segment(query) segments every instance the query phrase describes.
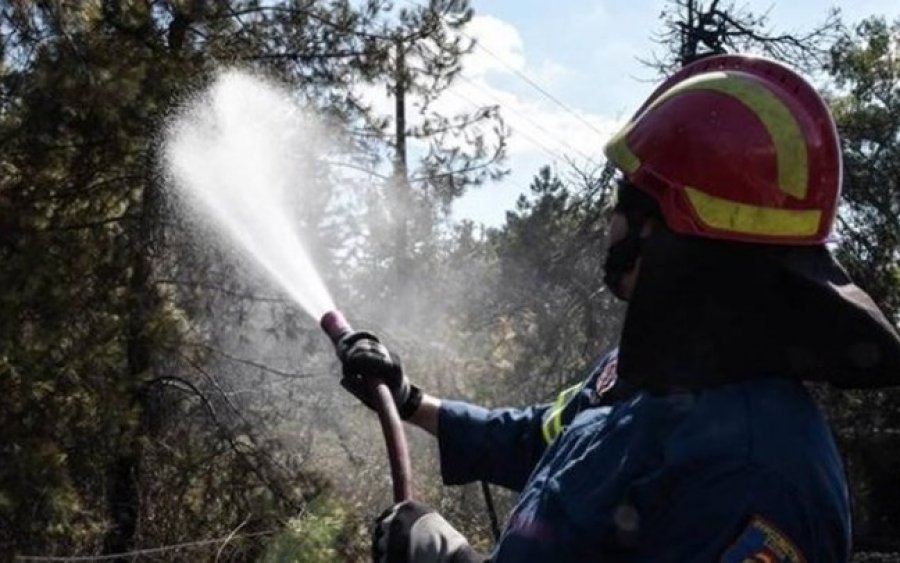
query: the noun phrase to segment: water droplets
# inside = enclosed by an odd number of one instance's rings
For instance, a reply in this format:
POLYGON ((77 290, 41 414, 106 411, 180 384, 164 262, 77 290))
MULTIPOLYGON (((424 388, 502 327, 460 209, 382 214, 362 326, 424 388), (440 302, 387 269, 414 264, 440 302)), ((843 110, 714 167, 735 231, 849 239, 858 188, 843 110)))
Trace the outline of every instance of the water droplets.
POLYGON ((304 181, 312 177, 316 152, 323 149, 325 132, 315 119, 301 111, 284 90, 248 73, 231 70, 221 73, 209 88, 182 107, 168 124, 162 150, 165 177, 184 202, 261 266, 304 310, 316 319, 335 307, 302 242, 292 218, 292 202, 303 201, 296 193, 288 200, 288 191, 307 189, 304 181))

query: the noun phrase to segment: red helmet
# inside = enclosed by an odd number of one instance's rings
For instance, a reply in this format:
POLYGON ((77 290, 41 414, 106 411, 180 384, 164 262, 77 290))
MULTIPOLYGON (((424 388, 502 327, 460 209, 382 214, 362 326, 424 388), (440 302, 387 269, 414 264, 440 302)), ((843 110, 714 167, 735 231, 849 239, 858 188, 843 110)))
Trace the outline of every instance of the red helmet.
POLYGON ((739 241, 775 244, 821 244, 828 238, 836 211, 842 176, 841 152, 835 125, 828 108, 810 84, 792 70, 771 60, 743 55, 722 55, 702 59, 685 67, 658 87, 626 126, 609 141, 603 152, 634 184, 652 195, 658 202, 667 225, 678 233, 739 241))

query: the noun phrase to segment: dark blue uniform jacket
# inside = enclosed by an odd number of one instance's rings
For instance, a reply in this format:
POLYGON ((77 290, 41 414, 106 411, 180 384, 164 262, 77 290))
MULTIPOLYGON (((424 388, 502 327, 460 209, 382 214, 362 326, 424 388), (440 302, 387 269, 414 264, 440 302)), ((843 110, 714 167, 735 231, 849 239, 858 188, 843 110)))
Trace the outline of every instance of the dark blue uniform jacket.
POLYGON ((689 561, 779 561, 848 562, 850 529, 848 493, 843 468, 829 428, 813 399, 800 383, 769 377, 702 391, 658 393, 640 392, 610 405, 607 392, 615 383, 615 352, 598 362, 585 382, 563 392, 555 403, 531 408, 488 410, 461 402, 444 401, 439 418, 439 442, 442 474, 446 485, 484 480, 522 493, 491 558, 494 563, 644 561, 648 562, 689 561))

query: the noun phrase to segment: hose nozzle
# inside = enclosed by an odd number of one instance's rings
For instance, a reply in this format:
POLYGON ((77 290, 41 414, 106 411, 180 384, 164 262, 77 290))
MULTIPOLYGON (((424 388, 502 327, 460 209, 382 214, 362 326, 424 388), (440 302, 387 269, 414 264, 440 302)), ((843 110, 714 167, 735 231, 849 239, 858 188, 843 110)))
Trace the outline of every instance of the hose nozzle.
POLYGON ((341 338, 349 333, 353 330, 341 312, 335 310, 327 312, 323 315, 320 321, 320 326, 324 332, 328 335, 334 345, 337 345, 341 338))

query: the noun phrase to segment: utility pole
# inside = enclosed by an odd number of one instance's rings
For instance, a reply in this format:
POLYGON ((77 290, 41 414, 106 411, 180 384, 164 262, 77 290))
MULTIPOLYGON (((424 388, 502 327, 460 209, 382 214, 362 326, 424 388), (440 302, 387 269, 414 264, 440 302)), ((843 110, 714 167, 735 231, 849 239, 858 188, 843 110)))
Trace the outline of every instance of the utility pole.
POLYGON ((396 59, 394 92, 395 98, 395 126, 396 150, 394 166, 394 176, 405 188, 408 181, 407 150, 406 139, 406 126, 405 97, 407 86, 407 73, 405 59, 405 48, 401 39, 397 39, 395 44, 396 48, 396 59))
POLYGON ((393 189, 389 199, 392 203, 391 214, 393 218, 395 233, 395 264, 393 280, 397 294, 401 295, 411 273, 411 260, 409 244, 409 224, 411 219, 413 206, 412 195, 409 183, 407 156, 406 95, 409 80, 405 57, 406 53, 403 41, 398 38, 395 42, 396 54, 394 84, 395 110, 395 148, 393 178, 393 189))

